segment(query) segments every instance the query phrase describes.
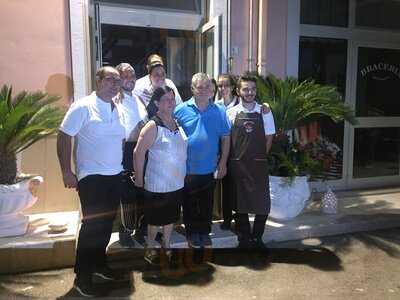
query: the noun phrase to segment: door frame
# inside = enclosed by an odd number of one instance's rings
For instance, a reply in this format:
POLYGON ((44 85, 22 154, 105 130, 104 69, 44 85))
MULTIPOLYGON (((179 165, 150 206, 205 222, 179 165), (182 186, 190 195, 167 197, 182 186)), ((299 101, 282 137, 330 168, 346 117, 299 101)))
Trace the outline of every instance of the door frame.
MULTIPOLYGON (((357 188, 364 188, 376 186, 381 186, 397 184, 400 180, 400 174, 391 176, 384 176, 364 178, 353 178, 354 150, 355 129, 360 128, 400 127, 400 117, 356 117, 359 123, 356 125, 352 125, 348 124, 348 148, 346 152, 352 154, 347 158, 346 183, 346 187, 357 188)), ((350 93, 350 100, 349 104, 355 111, 356 105, 356 100, 358 72, 358 51, 360 47, 395 50, 400 50, 400 44, 396 44, 391 42, 354 41, 349 44, 350 58, 351 56, 350 81, 351 83, 349 87, 350 93)))
POLYGON ((213 17, 210 21, 206 23, 200 28, 199 33, 199 37, 200 53, 199 57, 200 61, 199 64, 201 72, 206 72, 203 68, 203 50, 204 52, 203 45, 203 35, 208 31, 214 29, 214 38, 213 45, 214 49, 213 56, 213 77, 217 78, 217 77, 222 71, 222 29, 222 15, 217 16, 213 17))
MULTIPOLYGON (((347 28, 317 25, 300 24, 300 1, 288 1, 287 28, 287 36, 286 34, 287 47, 286 58, 287 56, 286 75, 291 76, 298 77, 299 57, 299 41, 301 36, 312 37, 340 39, 344 39, 348 41, 347 58, 346 81, 346 88, 345 103, 355 109, 355 93, 356 85, 357 63, 357 47, 362 45, 381 48, 396 49, 400 47, 400 32, 393 30, 386 30, 375 28, 363 28, 355 26, 355 0, 349 0, 349 24, 347 28)), ((398 184, 400 176, 392 176, 376 177, 365 179, 352 179, 353 166, 354 128, 357 128, 345 121, 344 129, 343 152, 343 167, 341 179, 328 181, 328 185, 337 189, 347 189, 360 188, 398 184)), ((311 188, 318 190, 326 190, 326 182, 311 182, 311 188)), ((398 121, 387 117, 386 120, 389 124, 397 124, 398 121)))

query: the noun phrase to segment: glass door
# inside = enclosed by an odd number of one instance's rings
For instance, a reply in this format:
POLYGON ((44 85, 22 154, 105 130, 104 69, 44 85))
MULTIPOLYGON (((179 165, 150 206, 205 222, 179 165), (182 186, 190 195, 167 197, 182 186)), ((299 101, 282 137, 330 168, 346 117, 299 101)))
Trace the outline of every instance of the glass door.
MULTIPOLYGON (((156 53, 162 56, 166 65, 167 77, 174 82, 184 100, 190 98, 191 94, 190 85, 192 75, 199 70, 196 47, 198 42, 197 37, 202 15, 184 11, 177 5, 185 3, 181 1, 174 1, 175 5, 170 3, 167 11, 164 7, 154 8, 138 7, 105 3, 101 2, 95 3, 96 30, 94 36, 97 42, 96 55, 97 67, 108 65, 114 66, 122 62, 128 62, 134 67, 138 78, 147 74, 145 66, 147 58, 150 54, 156 53)), ((165 3, 157 0, 158 5, 165 3)), ((192 1, 196 3, 200 1, 192 1)))
POLYGON ((352 80, 355 84, 352 89, 353 104, 359 124, 353 127, 351 138, 352 156, 350 160, 348 172, 349 176, 349 186, 354 187, 368 187, 398 184, 400 177, 400 98, 398 90, 400 83, 400 48, 381 44, 377 45, 356 43, 353 48, 353 54, 355 65, 352 80))
POLYGON ((208 74, 210 77, 215 78, 221 73, 221 58, 222 54, 221 43, 221 38, 222 34, 221 29, 222 16, 221 15, 214 18, 202 26, 201 31, 201 71, 208 74))

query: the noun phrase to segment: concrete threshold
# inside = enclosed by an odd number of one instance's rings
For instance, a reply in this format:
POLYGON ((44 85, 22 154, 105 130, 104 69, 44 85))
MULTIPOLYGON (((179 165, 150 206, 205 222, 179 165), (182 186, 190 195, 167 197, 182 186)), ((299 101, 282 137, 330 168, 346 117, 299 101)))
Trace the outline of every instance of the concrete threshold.
MULTIPOLYGON (((312 202, 301 215, 291 220, 285 221, 269 219, 263 238, 266 243, 282 242, 350 233, 389 228, 400 227, 400 189, 384 189, 378 190, 347 192, 338 192, 338 214, 329 215, 321 212, 319 200, 312 202)), ((11 273, 32 271, 70 266, 74 265, 76 235, 78 228, 79 217, 78 212, 60 212, 56 213, 30 215, 30 226, 27 234, 20 237, 0 238, 0 273, 11 273), (68 222, 68 229, 61 233, 51 233, 48 226, 54 219, 59 221, 63 218, 68 222)), ((237 246, 237 238, 233 232, 221 230, 218 222, 214 222, 211 236, 214 248, 229 248, 237 246)), ((129 251, 132 249, 121 247, 116 231, 112 236, 108 248, 108 253, 115 254, 129 251)), ((173 232, 172 241, 172 247, 179 248, 186 248, 187 244, 184 235, 178 230, 173 232)), ((137 243, 135 248, 144 248, 141 244, 137 243)))

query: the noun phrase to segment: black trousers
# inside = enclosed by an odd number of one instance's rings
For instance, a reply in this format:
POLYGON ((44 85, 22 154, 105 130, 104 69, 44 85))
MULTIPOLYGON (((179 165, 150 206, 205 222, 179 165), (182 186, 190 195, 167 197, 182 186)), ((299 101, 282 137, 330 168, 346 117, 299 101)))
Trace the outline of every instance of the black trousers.
POLYGON ((265 229, 265 225, 267 220, 268 215, 256 215, 255 218, 253 226, 253 231, 251 231, 251 228, 248 214, 246 213, 236 213, 235 216, 235 223, 239 241, 245 240, 249 240, 251 238, 257 239, 262 237, 265 229))
POLYGON ((94 272, 96 268, 100 268, 106 265, 106 248, 109 242, 111 236, 113 224, 118 208, 120 200, 121 182, 121 174, 109 176, 101 175, 90 175, 85 177, 78 182, 78 190, 82 212, 82 220, 78 240, 76 252, 76 261, 74 270, 77 276, 88 276, 94 272))
POLYGON ((121 200, 121 208, 120 206, 121 214, 121 226, 120 230, 131 232, 135 229, 135 222, 136 218, 135 215, 136 213, 135 208, 137 200, 137 190, 132 179, 133 172, 124 171, 122 176, 121 195, 120 202, 121 200))
POLYGON ((232 208, 233 210, 232 202, 234 198, 233 191, 232 187, 230 185, 231 179, 229 178, 229 174, 228 174, 221 180, 222 190, 222 209, 223 219, 225 223, 229 223, 232 221, 233 217, 232 208))
POLYGON ((201 175, 187 175, 185 179, 183 206, 183 220, 185 225, 186 233, 190 235, 194 233, 207 234, 211 232, 211 228, 213 205, 214 191, 215 181, 212 172, 211 174, 201 175))

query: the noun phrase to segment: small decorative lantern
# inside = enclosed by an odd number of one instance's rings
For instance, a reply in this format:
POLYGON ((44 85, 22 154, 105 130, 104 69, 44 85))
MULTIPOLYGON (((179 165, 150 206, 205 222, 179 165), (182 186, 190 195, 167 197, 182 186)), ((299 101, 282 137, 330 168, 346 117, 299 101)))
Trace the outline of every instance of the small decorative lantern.
POLYGON ((337 202, 338 200, 336 196, 330 187, 328 185, 327 190, 323 196, 321 202, 321 209, 323 213, 330 214, 336 214, 337 212, 337 202))

